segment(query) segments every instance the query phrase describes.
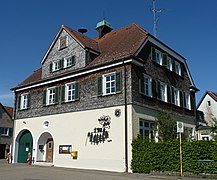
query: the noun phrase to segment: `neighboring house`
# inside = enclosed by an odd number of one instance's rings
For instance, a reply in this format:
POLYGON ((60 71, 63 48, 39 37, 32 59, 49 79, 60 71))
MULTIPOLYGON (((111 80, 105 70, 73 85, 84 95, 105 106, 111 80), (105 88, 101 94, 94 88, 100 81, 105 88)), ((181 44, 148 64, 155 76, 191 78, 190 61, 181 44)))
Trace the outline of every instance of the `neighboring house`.
POLYGON ((205 93, 198 104, 197 109, 197 110, 202 112, 203 114, 204 123, 198 123, 198 139, 201 140, 211 140, 212 138, 212 136, 210 132, 212 126, 214 126, 214 120, 216 120, 217 118, 217 94, 216 92, 206 91, 205 93))
POLYGON ((12 138, 13 132, 13 122, 12 118, 13 114, 13 108, 5 106, 3 106, 0 102, 0 159, 2 159, 6 158, 7 152, 9 152, 10 151, 13 140, 12 138))
POLYGON ((153 126, 155 122, 155 118, 160 111, 165 111, 172 114, 177 121, 182 121, 186 127, 194 131, 196 124, 196 118, 195 93, 197 89, 193 81, 186 63, 186 59, 144 30, 135 24, 113 31, 110 23, 104 20, 97 24, 98 38, 92 39, 65 26, 61 27, 41 61, 42 67, 37 70, 30 76, 16 87, 12 89, 15 93, 16 102, 15 113, 14 148, 13 147, 14 162, 26 162, 28 152, 32 152, 33 162, 38 164, 45 163, 56 166, 114 171, 130 171, 130 164, 132 157, 131 146, 132 140, 139 134, 150 137, 155 137, 153 126))

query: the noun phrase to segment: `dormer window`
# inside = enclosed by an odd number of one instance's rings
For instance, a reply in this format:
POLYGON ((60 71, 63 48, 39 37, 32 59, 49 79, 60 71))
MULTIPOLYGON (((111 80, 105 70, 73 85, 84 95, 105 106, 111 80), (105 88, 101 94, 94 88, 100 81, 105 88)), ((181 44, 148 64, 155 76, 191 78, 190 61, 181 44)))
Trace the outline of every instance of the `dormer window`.
POLYGON ((60 61, 57 61, 53 62, 53 71, 56 71, 60 69, 60 61))
POLYGON ((67 47, 68 45, 68 37, 66 36, 59 39, 59 50, 60 50, 67 47))
POLYGON ((65 57, 64 60, 64 68, 70 67, 71 66, 75 64, 75 56, 71 56, 69 57, 65 57))

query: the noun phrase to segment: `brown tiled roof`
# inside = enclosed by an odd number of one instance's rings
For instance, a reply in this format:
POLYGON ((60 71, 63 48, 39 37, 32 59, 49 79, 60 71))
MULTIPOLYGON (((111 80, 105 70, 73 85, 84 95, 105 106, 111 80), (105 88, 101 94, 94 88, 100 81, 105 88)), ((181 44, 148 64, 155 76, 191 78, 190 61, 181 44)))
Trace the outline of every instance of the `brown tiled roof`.
POLYGON ((12 107, 4 106, 5 109, 10 116, 13 117, 13 108, 12 107))
MULTIPOLYGON (((99 40, 98 38, 92 39, 85 36, 77 32, 72 30, 66 26, 63 26, 75 39, 85 47, 89 48, 97 52, 99 52, 99 54, 86 68, 92 67, 98 65, 100 65, 124 58, 129 57, 135 54, 142 45, 148 36, 148 33, 144 30, 135 24, 130 25, 112 32, 108 33, 101 38, 99 40)), ((42 68, 41 68, 37 70, 30 76, 16 87, 14 89, 27 85, 38 82, 42 80, 41 76, 42 74, 42 68)))
POLYGON ((40 81, 42 78, 41 79, 42 75, 42 68, 40 68, 38 69, 26 79, 17 86, 18 87, 19 87, 30 84, 40 81))
POLYGON ((67 30, 67 32, 68 32, 85 47, 89 48, 97 52, 101 51, 99 49, 98 43, 93 39, 87 37, 80 33, 75 31, 68 27, 64 25, 63 28, 67 30))
POLYGON ((208 93, 216 102, 217 100, 217 92, 215 92, 207 91, 207 95, 208 93))

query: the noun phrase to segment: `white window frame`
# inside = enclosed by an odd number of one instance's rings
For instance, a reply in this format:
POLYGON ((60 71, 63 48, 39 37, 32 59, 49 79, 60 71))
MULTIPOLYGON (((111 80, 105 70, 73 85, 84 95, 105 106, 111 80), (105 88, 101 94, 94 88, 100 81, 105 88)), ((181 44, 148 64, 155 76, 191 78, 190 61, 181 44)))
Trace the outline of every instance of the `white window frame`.
POLYGON ((168 68, 171 72, 172 70, 172 61, 171 57, 168 56, 168 57, 167 70, 168 68))
POLYGON ((47 103, 45 104, 50 105, 55 104, 55 100, 56 90, 55 88, 57 87, 49 87, 51 88, 47 88, 47 92, 46 101, 47 103))
POLYGON ((72 65, 72 56, 67 56, 69 57, 65 57, 64 60, 64 68, 71 67, 72 65), (68 63, 68 61, 69 59, 71 63, 68 63))
POLYGON ((21 109, 27 109, 28 107, 28 101, 29 101, 28 97, 28 93, 24 93, 26 94, 21 94, 20 108, 21 109))
POLYGON ((164 83, 160 82, 160 95, 161 99, 159 99, 165 102, 167 102, 167 85, 164 83))
POLYGON ((162 65, 162 54, 159 50, 155 49, 155 59, 156 63, 157 63, 161 65, 162 65))
POLYGON ((142 83, 144 84, 144 89, 143 92, 144 90, 144 95, 147 96, 152 97, 152 78, 151 77, 144 74, 143 77, 144 75, 143 79, 144 79, 142 83))
POLYGON ((1 133, 0 131, 1 134, 0 135, 3 136, 9 136, 9 128, 3 127, 1 127, 1 133))
POLYGON ((58 61, 54 61, 52 64, 52 72, 60 70, 60 60, 56 60, 58 61))
POLYGON ((105 74, 102 76, 103 80, 103 95, 107 95, 116 94, 116 72, 111 72, 113 73, 105 74), (109 76, 110 78, 109 80, 107 79, 109 76), (111 77, 115 77, 113 78, 111 80, 111 77), (109 90, 109 92, 106 91, 109 90))
POLYGON ((190 94, 189 94, 185 92, 184 95, 184 96, 186 103, 186 107, 184 107, 190 110, 191 110, 191 101, 190 94))
POLYGON ((65 101, 68 102, 75 101, 75 99, 76 87, 75 82, 71 82, 73 83, 69 83, 65 84, 65 101), (72 89, 68 89, 71 87, 72 85, 72 89), (70 92, 70 96, 69 94, 70 92))
POLYGON ((176 106, 180 106, 180 96, 179 98, 180 94, 180 93, 178 89, 176 88, 174 88, 174 103, 176 106))
POLYGON ((181 66, 179 62, 175 61, 175 70, 176 74, 181 75, 181 66))
POLYGON ((153 139, 155 138, 154 133, 154 123, 155 123, 154 121, 150 121, 142 119, 140 119, 139 122, 139 134, 143 137, 148 137, 149 139, 153 139))

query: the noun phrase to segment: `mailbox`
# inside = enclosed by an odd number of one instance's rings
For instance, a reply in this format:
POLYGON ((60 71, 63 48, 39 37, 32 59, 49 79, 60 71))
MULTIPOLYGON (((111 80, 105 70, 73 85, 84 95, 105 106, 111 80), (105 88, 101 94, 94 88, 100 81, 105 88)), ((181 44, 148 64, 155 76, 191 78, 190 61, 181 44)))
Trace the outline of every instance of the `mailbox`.
POLYGON ((74 158, 72 159, 77 159, 78 157, 78 151, 74 150, 72 151, 71 152, 71 156, 74 158))

